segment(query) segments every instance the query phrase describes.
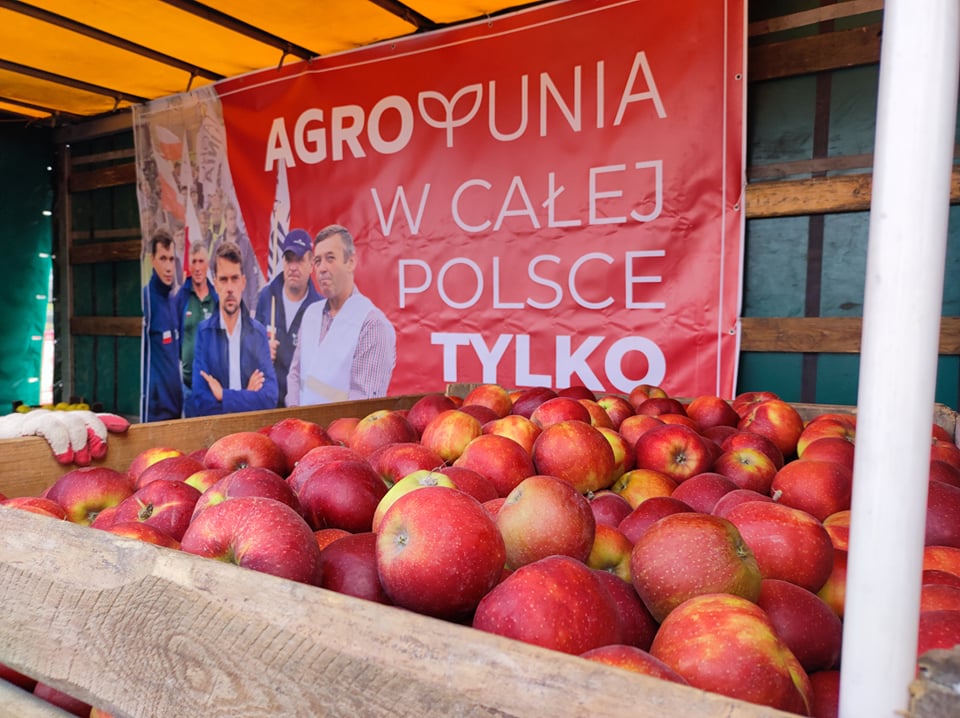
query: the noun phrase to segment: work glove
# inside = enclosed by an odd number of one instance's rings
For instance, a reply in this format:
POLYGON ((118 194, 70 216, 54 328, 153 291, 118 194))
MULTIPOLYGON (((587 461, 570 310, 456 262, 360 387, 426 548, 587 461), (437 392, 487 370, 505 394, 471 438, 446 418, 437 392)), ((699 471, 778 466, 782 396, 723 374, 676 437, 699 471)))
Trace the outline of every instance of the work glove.
POLYGON ((107 412, 94 412, 87 410, 65 410, 33 409, 26 412, 16 412, 0 417, 0 439, 30 436, 38 436, 47 441, 57 461, 62 464, 89 465, 93 459, 101 459, 107 452, 107 433, 123 433, 129 428, 129 422, 121 416, 107 412))

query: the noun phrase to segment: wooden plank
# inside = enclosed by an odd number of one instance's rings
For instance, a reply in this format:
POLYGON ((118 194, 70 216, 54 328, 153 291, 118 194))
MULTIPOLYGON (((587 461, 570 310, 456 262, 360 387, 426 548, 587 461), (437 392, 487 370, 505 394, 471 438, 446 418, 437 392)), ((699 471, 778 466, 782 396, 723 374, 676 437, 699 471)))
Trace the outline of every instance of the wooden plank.
MULTIPOLYGON (((742 317, 741 351, 770 352, 859 353, 862 321, 860 317, 798 317, 790 318, 742 317)), ((960 355, 960 317, 942 317, 939 352, 943 355, 960 355)))
POLYGON ((883 0, 849 0, 845 2, 840 2, 786 15, 758 21, 748 24, 748 36, 754 37, 816 24, 821 22, 845 18, 876 11, 882 11, 884 5, 883 0))
POLYGON ((808 74, 814 72, 879 63, 880 52, 881 24, 816 35, 793 40, 752 46, 748 49, 748 81, 752 82, 808 74))
POLYGON ((5 608, 0 621, 0 660, 112 713, 137 717, 201 715, 210 718, 273 716, 496 716, 507 717, 591 715, 596 717, 785 718, 791 714, 754 705, 391 607, 9 508, 0 506, 0 601, 5 608))
MULTIPOLYGON (((234 431, 262 428, 288 416, 297 416, 320 424, 325 427, 335 418, 342 416, 356 416, 360 418, 379 409, 407 409, 422 395, 405 395, 396 397, 301 407, 294 409, 275 409, 263 411, 157 422, 146 424, 133 424, 125 434, 110 434, 108 438, 108 452, 105 458, 93 463, 125 470, 136 455, 152 446, 177 448, 186 453, 206 447, 218 438, 234 431)), ((34 495, 41 492, 61 475, 77 467, 57 464, 46 441, 36 437, 0 440, 0 491, 8 496, 34 495)))
POLYGON ((82 230, 74 230, 70 232, 70 238, 71 242, 80 241, 90 241, 88 242, 133 238, 141 238, 141 227, 128 227, 126 228, 113 228, 109 229, 101 228, 93 228, 82 230))
POLYGON ((136 153, 134 148, 121 149, 79 156, 72 156, 70 162, 72 167, 74 168, 89 164, 93 164, 103 162, 113 162, 118 160, 131 159, 135 158, 136 153))
POLYGON ((114 316, 76 316, 70 318, 70 336, 141 336, 142 332, 143 318, 139 316, 118 317, 114 316))
POLYGON ((865 154, 833 157, 829 157, 756 165, 747 168, 747 174, 748 180, 781 179, 791 176, 833 172, 847 172, 851 170, 872 170, 874 157, 872 153, 865 154))
POLYGON ((69 261, 71 265, 90 264, 107 262, 136 261, 141 258, 142 243, 138 238, 127 241, 101 242, 71 245, 69 261))
POLYGON ((136 180, 136 163, 123 163, 84 172, 72 172, 69 177, 69 192, 74 193, 127 184, 134 184, 136 180))

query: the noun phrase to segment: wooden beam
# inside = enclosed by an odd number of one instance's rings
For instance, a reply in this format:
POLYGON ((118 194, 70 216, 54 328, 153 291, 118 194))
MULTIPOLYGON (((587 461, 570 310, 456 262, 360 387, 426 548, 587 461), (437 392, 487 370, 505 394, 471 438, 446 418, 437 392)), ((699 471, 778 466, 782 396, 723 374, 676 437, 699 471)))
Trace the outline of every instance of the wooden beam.
MULTIPOLYGON (((741 346, 742 351, 804 353, 859 353, 862 321, 861 317, 810 317, 790 318, 742 317, 741 322, 742 331, 741 346)), ((942 317, 939 351, 940 355, 960 355, 960 317, 942 317)))
POLYGON ((850 0, 812 9, 750 23, 748 27, 748 36, 753 37, 812 25, 826 21, 845 18, 877 11, 882 11, 884 4, 883 0, 850 0))
POLYGON ((881 24, 816 35, 788 41, 751 46, 748 51, 748 81, 752 82, 801 75, 821 71, 878 63, 880 54, 881 24))
POLYGON ((128 241, 91 243, 85 244, 73 244, 70 251, 69 264, 74 265, 108 262, 135 261, 141 259, 142 242, 138 239, 128 241))
POLYGON ((72 336, 141 336, 143 320, 141 316, 118 317, 114 316, 75 316, 70 319, 70 332, 72 336))
POLYGON ((71 173, 69 179, 69 192, 74 193, 115 186, 127 184, 134 184, 136 180, 136 163, 122 163, 88 171, 71 173))

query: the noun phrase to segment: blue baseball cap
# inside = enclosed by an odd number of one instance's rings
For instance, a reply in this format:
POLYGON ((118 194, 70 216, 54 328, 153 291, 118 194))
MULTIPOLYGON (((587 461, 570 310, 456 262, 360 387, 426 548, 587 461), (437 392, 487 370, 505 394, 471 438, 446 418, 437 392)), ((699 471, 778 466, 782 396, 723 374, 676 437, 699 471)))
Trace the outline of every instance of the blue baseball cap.
POLYGON ((312 239, 310 234, 304 229, 296 228, 289 231, 285 237, 281 247, 282 253, 293 252, 299 257, 303 257, 312 247, 312 239))

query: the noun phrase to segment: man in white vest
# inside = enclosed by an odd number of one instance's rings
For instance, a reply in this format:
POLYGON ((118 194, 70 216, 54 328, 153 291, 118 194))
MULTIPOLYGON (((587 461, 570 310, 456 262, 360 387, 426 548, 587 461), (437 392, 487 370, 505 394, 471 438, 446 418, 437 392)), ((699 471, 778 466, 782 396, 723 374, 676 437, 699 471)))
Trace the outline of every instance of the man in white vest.
POLYGON ((317 287, 323 298, 309 306, 303 314, 299 338, 291 362, 287 380, 286 407, 379 397, 386 396, 396 361, 396 336, 394 328, 383 312, 355 288, 354 276, 357 262, 353 237, 344 226, 332 225, 321 230, 313 241, 313 271, 317 287))

